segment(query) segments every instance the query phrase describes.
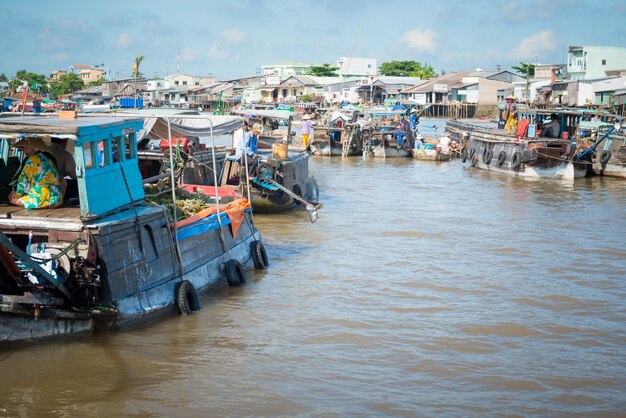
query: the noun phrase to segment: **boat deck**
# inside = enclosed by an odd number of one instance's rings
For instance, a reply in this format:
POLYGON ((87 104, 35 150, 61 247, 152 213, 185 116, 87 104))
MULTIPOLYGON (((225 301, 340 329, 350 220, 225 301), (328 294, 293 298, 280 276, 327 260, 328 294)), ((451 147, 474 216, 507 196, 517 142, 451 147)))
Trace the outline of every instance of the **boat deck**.
POLYGON ((4 203, 0 203, 0 219, 18 219, 39 220, 43 220, 47 221, 55 219, 59 219, 68 220, 75 219, 80 222, 80 207, 63 207, 55 209, 25 209, 22 207, 4 203))

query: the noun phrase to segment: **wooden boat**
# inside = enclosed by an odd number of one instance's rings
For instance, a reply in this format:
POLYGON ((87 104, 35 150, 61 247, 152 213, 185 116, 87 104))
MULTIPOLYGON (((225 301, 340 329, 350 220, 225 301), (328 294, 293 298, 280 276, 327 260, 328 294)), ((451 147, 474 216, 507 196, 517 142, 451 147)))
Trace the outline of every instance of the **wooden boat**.
POLYGON ((402 158, 413 157, 413 153, 414 139, 411 131, 408 132, 403 146, 398 147, 394 133, 397 122, 395 119, 399 119, 406 112, 401 110, 394 111, 392 110, 374 108, 365 111, 366 119, 362 122, 363 140, 363 157, 402 158))
POLYGON ((186 219, 177 219, 176 209, 170 221, 166 207, 147 203, 138 164, 136 136, 143 126, 142 120, 130 118, 82 117, 64 120, 47 117, 11 117, 0 119, 1 179, 9 179, 19 164, 18 156, 12 154, 15 138, 23 136, 61 136, 72 141, 77 175, 77 193, 66 196, 62 207, 55 209, 26 209, 8 204, 4 195, 0 206, 0 345, 121 330, 140 325, 176 312, 185 315, 200 308, 199 296, 225 281, 234 286, 245 283, 244 268, 253 264, 257 268, 267 267, 267 257, 259 234, 252 221, 249 204, 240 200, 236 204, 211 206, 186 219))
POLYGON ((310 153, 299 151, 288 151, 288 144, 280 144, 280 152, 276 149, 271 152, 258 150, 264 161, 259 165, 256 177, 248 178, 245 168, 234 159, 234 150, 228 148, 204 147, 194 135, 207 136, 212 132, 216 135, 228 133, 235 129, 243 123, 243 118, 236 116, 217 116, 179 115, 175 118, 175 124, 170 123, 170 130, 177 135, 190 135, 177 137, 171 144, 166 141, 161 140, 156 148, 148 149, 146 140, 163 137, 156 127, 164 125, 163 118, 159 116, 155 122, 147 122, 153 117, 144 113, 146 125, 153 127, 142 131, 142 148, 138 151, 143 178, 158 178, 173 167, 175 182, 178 186, 187 190, 204 190, 209 193, 223 197, 249 199, 256 212, 265 213, 277 212, 288 209, 302 207, 306 209, 312 222, 317 219, 317 210, 322 206, 319 201, 319 190, 316 180, 309 172, 308 163, 310 153))
POLYGON ((436 146, 429 148, 424 147, 414 148, 413 153, 413 158, 417 160, 434 161, 449 161, 451 157, 451 151, 445 152, 440 148, 438 150, 436 146))
POLYGON ((608 129, 596 131, 596 140, 588 148, 584 147, 580 153, 575 157, 580 160, 592 160, 592 165, 591 167, 594 174, 604 176, 626 178, 626 135, 621 133, 622 125, 622 121, 620 118, 615 124, 608 129))
POLYGON ((318 218, 317 210, 323 206, 319 201, 319 188, 314 176, 310 175, 308 163, 310 156, 309 152, 295 151, 288 151, 284 148, 281 156, 276 152, 268 154, 261 154, 262 160, 256 171, 256 176, 249 177, 244 165, 237 162, 233 156, 228 156, 225 160, 218 185, 225 188, 230 187, 236 189, 238 195, 248 197, 256 211, 260 213, 272 213, 295 208, 302 207, 307 210, 312 223, 318 218))
POLYGON ((575 160, 575 154, 571 143, 568 139, 554 138, 523 138, 510 136, 501 131, 479 127, 457 121, 449 121, 446 125, 446 129, 452 132, 464 131, 463 140, 464 147, 461 158, 462 162, 468 162, 470 166, 486 170, 500 172, 522 177, 551 178, 555 179, 570 180, 587 176, 589 162, 575 160))
POLYGON ((310 145, 310 148, 313 155, 326 156, 353 156, 362 154, 363 144, 363 133, 361 129, 361 124, 356 123, 356 116, 357 110, 327 109, 319 123, 313 126, 313 132, 310 145))

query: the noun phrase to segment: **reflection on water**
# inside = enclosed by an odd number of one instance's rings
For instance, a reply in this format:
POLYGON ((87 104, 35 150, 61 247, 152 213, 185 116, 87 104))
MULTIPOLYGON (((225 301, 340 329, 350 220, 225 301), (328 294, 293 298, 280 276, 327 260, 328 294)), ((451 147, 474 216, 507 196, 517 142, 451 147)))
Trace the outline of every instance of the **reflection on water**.
POLYGON ((625 182, 596 178, 569 183, 525 180, 467 168, 458 161, 435 163, 407 160, 312 158, 310 165, 318 181, 324 207, 316 224, 310 224, 305 211, 254 217, 267 245, 271 266, 265 273, 251 273, 245 288, 221 288, 202 300, 202 309, 189 317, 174 317, 134 331, 69 342, 40 345, 0 353, 3 383, 0 398, 0 416, 347 416, 554 415, 617 416, 626 410, 626 307, 626 261, 625 182))

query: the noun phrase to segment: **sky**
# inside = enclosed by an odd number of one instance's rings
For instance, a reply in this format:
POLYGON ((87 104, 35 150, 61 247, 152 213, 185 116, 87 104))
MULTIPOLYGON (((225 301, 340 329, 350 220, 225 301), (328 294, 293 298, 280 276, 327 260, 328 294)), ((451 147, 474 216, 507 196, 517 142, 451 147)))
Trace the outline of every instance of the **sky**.
POLYGON ((53 70, 65 70, 72 65, 100 65, 118 77, 130 77, 135 56, 144 55, 140 70, 148 78, 178 73, 193 75, 212 75, 224 80, 257 74, 261 66, 293 61, 314 64, 335 64, 339 57, 374 57, 378 62, 413 60, 432 65, 437 73, 477 69, 510 69, 521 62, 528 63, 558 64, 566 62, 568 46, 609 46, 626 47, 626 0, 383 0, 107 0, 93 1, 61 0, 0 1, 0 26, 4 35, 0 38, 0 72, 12 78, 19 69, 48 76, 53 70))

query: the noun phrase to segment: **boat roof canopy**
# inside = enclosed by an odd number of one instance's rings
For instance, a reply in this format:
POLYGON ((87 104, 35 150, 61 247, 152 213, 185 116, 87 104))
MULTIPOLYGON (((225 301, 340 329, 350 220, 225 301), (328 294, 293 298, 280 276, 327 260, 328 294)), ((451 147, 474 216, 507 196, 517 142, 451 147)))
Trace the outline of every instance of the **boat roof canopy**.
POLYGON ((294 116, 292 111, 286 110, 269 110, 253 109, 249 109, 243 110, 240 109, 236 110, 232 110, 231 113, 244 116, 250 116, 258 118, 261 117, 265 117, 277 119, 284 119, 286 120, 294 116))

